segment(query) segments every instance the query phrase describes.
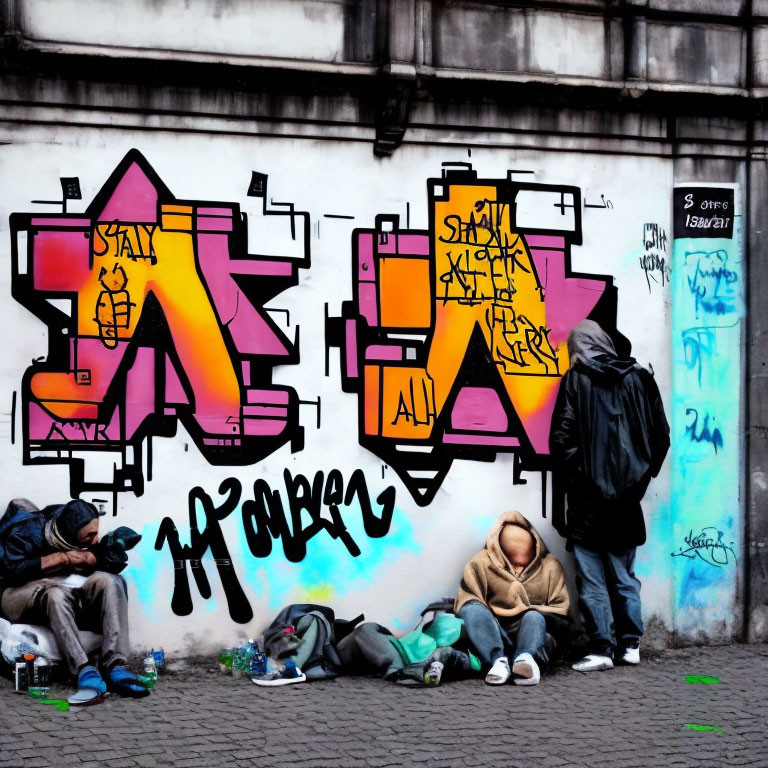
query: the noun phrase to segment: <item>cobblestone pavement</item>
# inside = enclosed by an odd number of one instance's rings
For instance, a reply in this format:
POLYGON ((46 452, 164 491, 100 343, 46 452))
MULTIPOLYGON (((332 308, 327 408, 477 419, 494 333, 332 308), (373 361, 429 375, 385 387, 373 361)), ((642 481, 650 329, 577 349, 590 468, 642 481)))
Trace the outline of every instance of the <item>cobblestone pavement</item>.
POLYGON ((145 700, 127 700, 113 696, 98 706, 61 712, 12 691, 9 682, 0 680, 0 764, 1 768, 60 766, 95 768, 249 766, 308 768, 375 766, 489 766, 502 768, 567 766, 639 768, 686 766, 768 766, 768 645, 732 646, 668 651, 643 660, 642 666, 589 674, 575 673, 563 664, 536 687, 490 687, 477 680, 447 683, 437 688, 405 688, 379 680, 356 678, 267 689, 221 675, 208 663, 177 665, 159 680, 155 692, 145 700), (688 674, 720 678, 720 684, 688 683, 688 674), (711 726, 715 730, 693 730, 685 725, 711 726))

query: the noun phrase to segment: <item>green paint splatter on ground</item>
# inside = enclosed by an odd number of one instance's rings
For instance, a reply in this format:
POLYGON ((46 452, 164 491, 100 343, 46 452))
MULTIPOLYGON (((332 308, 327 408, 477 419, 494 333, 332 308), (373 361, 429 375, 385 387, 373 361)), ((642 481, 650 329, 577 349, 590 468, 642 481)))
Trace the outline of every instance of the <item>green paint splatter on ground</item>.
POLYGON ((708 676, 702 675, 688 675, 684 677, 685 682, 693 684, 704 684, 708 685, 713 684, 717 684, 721 683, 720 679, 715 677, 708 676))
POLYGON ((721 727, 717 725, 711 725, 701 724, 687 723, 683 725, 687 729, 699 731, 705 731, 714 732, 720 734, 724 733, 721 727))

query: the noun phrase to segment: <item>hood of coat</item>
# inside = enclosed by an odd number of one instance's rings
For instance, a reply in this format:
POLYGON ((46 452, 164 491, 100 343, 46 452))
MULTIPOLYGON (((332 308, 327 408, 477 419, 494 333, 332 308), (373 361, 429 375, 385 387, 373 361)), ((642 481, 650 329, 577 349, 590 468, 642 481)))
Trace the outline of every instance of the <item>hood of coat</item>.
POLYGON ((536 529, 522 514, 516 511, 507 511, 500 516, 488 535, 485 548, 494 566, 510 573, 514 572, 511 565, 501 546, 500 537, 503 528, 507 525, 517 525, 530 533, 534 540, 534 555, 532 560, 524 569, 520 575, 521 580, 535 571, 540 565, 542 560, 548 553, 545 543, 536 529))
POLYGON ((78 544, 77 535, 79 530, 93 519, 102 515, 94 505, 79 499, 74 499, 65 504, 48 506, 42 510, 42 515, 48 524, 52 523, 58 535, 62 538, 64 543, 76 548, 78 544))
POLYGON ((613 342, 606 332, 595 321, 585 320, 576 325, 568 336, 567 344, 570 364, 571 368, 580 368, 587 373, 597 377, 608 378, 621 378, 638 365, 634 358, 621 359, 617 356, 613 342))

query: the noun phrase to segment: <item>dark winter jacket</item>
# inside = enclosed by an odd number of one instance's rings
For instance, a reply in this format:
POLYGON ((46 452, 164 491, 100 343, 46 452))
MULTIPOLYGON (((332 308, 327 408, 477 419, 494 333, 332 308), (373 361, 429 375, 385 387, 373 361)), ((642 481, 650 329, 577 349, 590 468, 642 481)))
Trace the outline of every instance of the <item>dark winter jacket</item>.
MULTIPOLYGON (((48 542, 45 533, 46 523, 51 519, 58 520, 69 506, 86 503, 78 500, 59 505, 52 505, 41 510, 26 499, 13 499, 0 521, 0 597, 5 587, 22 585, 42 577, 41 564, 42 557, 55 553, 57 549, 48 542)), ((100 543, 92 550, 97 557, 99 570, 118 573, 128 564, 126 550, 131 549, 141 539, 141 535, 124 526, 105 535, 100 543)))
POLYGON ((43 556, 51 554, 57 551, 46 540, 44 531, 46 522, 54 511, 52 507, 41 511, 33 503, 23 499, 14 499, 9 504, 0 522, 0 593, 4 586, 18 586, 41 577, 40 561, 43 556))
POLYGON ((659 391, 652 374, 637 364, 634 359, 621 360, 611 355, 601 355, 596 358, 577 362, 563 376, 553 415, 550 436, 550 451, 564 477, 568 496, 567 535, 570 540, 592 549, 619 549, 644 544, 646 535, 640 503, 651 479, 658 474, 669 447, 669 430, 659 391))

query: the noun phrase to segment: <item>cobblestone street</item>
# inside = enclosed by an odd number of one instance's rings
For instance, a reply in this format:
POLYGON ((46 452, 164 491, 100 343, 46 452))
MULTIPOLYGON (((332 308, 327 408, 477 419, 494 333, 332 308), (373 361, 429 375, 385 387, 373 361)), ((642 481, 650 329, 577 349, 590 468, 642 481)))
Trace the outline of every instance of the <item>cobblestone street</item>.
POLYGON ((112 696, 98 706, 61 712, 13 692, 8 681, 0 688, 0 720, 3 732, 0 759, 1 768, 38 768, 67 765, 94 768, 252 766, 303 768, 375 766, 444 766, 555 767, 562 766, 646 768, 653 766, 768 766, 768 645, 735 646, 671 650, 644 659, 641 666, 585 675, 561 665, 535 688, 492 688, 476 680, 442 684, 439 688, 406 688, 378 680, 356 678, 267 689, 223 676, 208 663, 174 664, 147 700, 127 700, 112 696), (710 684, 686 682, 686 676, 704 676, 721 680, 710 684))

